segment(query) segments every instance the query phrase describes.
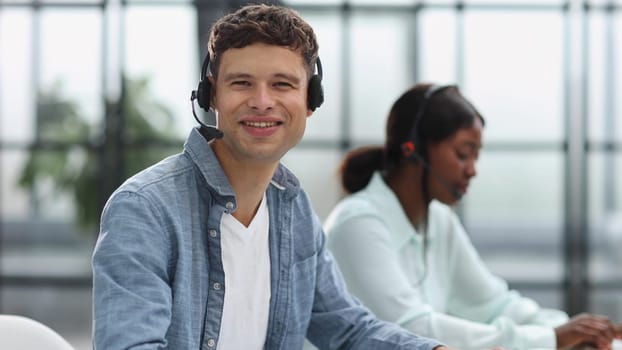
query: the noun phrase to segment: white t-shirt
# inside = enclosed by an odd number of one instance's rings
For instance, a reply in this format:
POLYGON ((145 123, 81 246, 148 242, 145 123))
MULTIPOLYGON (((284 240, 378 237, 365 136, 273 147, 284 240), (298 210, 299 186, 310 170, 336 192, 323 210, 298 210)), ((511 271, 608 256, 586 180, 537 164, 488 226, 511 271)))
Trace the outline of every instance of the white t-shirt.
POLYGON ((225 291, 222 321, 217 350, 232 350, 243 349, 247 350, 262 349, 265 343, 269 313, 270 299, 270 263, 268 234, 269 230, 269 214, 265 194, 258 211, 247 228, 230 214, 224 214, 221 221, 221 238, 223 267, 225 275, 225 291))

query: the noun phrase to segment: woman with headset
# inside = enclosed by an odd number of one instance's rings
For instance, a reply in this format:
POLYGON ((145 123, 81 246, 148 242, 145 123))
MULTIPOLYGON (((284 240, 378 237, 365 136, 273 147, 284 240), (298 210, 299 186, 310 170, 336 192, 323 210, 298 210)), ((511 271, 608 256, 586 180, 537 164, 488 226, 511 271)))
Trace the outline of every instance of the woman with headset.
POLYGON ((565 348, 586 344, 603 349, 611 348, 612 339, 621 337, 622 328, 602 316, 582 314, 571 319, 562 311, 541 308, 533 301, 508 288, 507 283, 490 272, 477 254, 458 218, 451 208, 467 191, 470 180, 476 175, 476 163, 482 143, 484 119, 471 103, 464 98, 457 87, 419 84, 406 91, 393 105, 387 120, 385 147, 365 147, 349 152, 340 168, 342 186, 349 195, 336 206, 325 223, 328 244, 348 284, 348 289, 380 318, 394 322, 415 333, 439 339, 450 346, 467 350, 500 346, 508 349, 565 348))

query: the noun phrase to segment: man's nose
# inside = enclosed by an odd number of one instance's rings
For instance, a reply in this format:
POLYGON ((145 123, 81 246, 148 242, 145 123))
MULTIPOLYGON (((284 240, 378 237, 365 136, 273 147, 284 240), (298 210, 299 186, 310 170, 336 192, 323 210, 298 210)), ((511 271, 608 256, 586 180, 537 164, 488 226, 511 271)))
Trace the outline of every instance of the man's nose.
POLYGON ((270 87, 266 84, 258 84, 252 92, 252 94, 249 99, 249 106, 254 109, 260 110, 261 111, 265 110, 270 109, 274 106, 275 102, 275 98, 274 93, 270 87))

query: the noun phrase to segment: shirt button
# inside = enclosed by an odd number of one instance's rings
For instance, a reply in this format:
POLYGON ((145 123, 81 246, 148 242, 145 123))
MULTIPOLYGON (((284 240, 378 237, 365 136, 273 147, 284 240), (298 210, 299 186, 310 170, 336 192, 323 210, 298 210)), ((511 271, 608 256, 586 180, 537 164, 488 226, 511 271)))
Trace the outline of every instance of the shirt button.
POLYGON ((221 284, 217 282, 213 284, 214 291, 215 290, 220 290, 221 288, 221 284))
POLYGON ((231 202, 227 202, 225 206, 226 206, 226 208, 230 210, 234 208, 234 204, 231 202))
POLYGON ((210 237, 214 238, 217 237, 217 231, 213 229, 210 229, 209 232, 210 237))
POLYGON ((214 347, 216 343, 214 339, 208 339, 207 343, 208 347, 214 347))

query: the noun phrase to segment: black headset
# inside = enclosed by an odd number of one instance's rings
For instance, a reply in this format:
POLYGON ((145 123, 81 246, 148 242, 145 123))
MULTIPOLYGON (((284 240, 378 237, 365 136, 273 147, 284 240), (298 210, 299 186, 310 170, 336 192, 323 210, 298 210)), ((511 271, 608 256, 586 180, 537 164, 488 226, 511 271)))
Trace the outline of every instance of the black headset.
POLYGON ((402 152, 405 157, 416 162, 424 157, 424 155, 420 153, 422 149, 421 141, 418 136, 418 128, 421 120, 428 106, 431 99, 434 95, 454 86, 456 85, 435 85, 433 84, 426 90, 423 96, 423 100, 414 118, 413 125, 408 138, 401 146, 402 152))
MULTIPOLYGON (((211 90, 211 83, 208 78, 210 59, 209 52, 202 63, 201 75, 197 90, 192 92, 191 99, 196 99, 199 106, 208 112, 210 108, 211 90)), ((313 111, 321 105, 324 101, 324 96, 322 84, 322 80, 323 74, 321 62, 318 56, 316 61, 317 73, 311 77, 308 83, 307 105, 310 110, 313 111)))
MULTIPOLYGON (((428 163, 424 154, 421 154, 422 148, 421 141, 417 135, 419 124, 429 104, 430 100, 434 95, 443 91, 455 85, 439 85, 433 84, 428 87, 423 95, 423 100, 414 118, 413 124, 410 131, 408 139, 401 144, 402 153, 407 159, 413 162, 422 164, 427 173, 421 178, 422 184, 426 181, 427 174, 433 174, 432 175, 451 191, 452 195, 458 199, 463 195, 449 184, 446 180, 438 174, 434 172, 428 163)), ((419 287, 427 277, 428 273, 427 258, 427 254, 429 241, 426 224, 425 231, 422 231, 423 243, 423 249, 424 259, 423 257, 424 270, 422 275, 414 285, 415 287, 419 287)), ((424 187, 424 191, 427 191, 427 187, 424 187)))

